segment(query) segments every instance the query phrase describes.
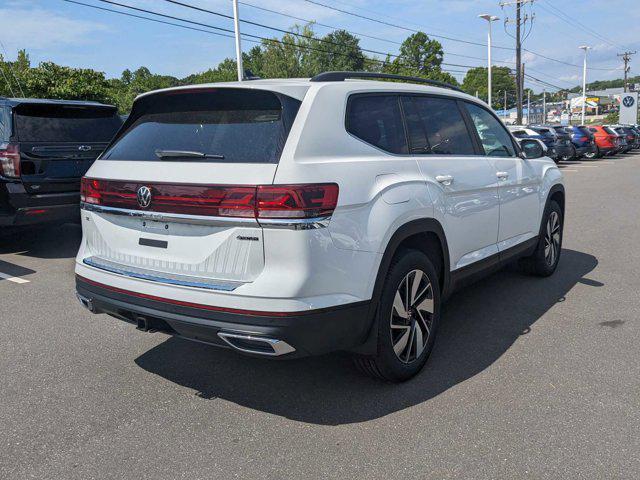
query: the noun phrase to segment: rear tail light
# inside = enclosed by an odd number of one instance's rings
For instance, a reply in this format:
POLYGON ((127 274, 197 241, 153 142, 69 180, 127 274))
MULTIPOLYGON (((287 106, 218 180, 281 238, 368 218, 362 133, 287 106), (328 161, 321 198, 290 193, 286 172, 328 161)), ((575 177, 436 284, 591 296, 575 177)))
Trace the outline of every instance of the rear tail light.
POLYGON ((310 185, 279 185, 257 186, 256 214, 257 218, 311 218, 331 215, 336 207, 339 189, 337 184, 314 184, 310 185))
POLYGON ((19 178, 21 173, 20 168, 20 159, 19 146, 11 143, 0 143, 0 172, 3 176, 11 178, 19 178))
POLYGON ((584 142, 588 142, 589 140, 590 139, 586 136, 584 136, 579 138, 579 141, 584 142))
POLYGON ((211 216, 254 218, 311 218, 331 215, 336 207, 339 189, 337 184, 272 185, 254 186, 236 186, 145 183, 92 179, 84 177, 81 182, 81 201, 90 204, 110 207, 166 213, 211 216), (138 194, 142 187, 148 188, 151 194, 148 204, 138 194))

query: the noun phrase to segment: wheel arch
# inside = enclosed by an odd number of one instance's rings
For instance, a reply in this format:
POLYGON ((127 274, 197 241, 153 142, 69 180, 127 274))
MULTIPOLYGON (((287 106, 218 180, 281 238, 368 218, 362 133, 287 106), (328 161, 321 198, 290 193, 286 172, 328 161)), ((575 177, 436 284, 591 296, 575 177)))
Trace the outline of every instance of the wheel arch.
POLYGON ((367 339, 363 345, 357 349, 357 353, 371 354, 375 353, 377 332, 376 315, 382 290, 387 273, 394 258, 402 251, 406 249, 415 249, 424 252, 430 259, 438 271, 441 297, 444 301, 450 289, 450 266, 448 245, 442 225, 436 220, 431 218, 422 219, 409 221, 398 228, 391 237, 387 244, 378 269, 372 295, 372 299, 368 314, 371 321, 371 327, 367 339))

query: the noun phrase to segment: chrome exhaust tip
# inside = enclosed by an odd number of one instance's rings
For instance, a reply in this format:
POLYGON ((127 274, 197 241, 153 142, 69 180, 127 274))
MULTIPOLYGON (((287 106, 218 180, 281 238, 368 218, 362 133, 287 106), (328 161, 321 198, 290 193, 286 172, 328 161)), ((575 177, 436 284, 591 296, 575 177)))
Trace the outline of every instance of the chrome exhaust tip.
POLYGON ((95 310, 91 299, 80 294, 80 293, 76 292, 76 297, 83 307, 84 307, 88 310, 93 313, 95 313, 95 310))
POLYGON ((217 332, 219 337, 235 350, 247 353, 269 356, 279 356, 294 352, 295 348, 282 340, 257 336, 227 332, 217 332))

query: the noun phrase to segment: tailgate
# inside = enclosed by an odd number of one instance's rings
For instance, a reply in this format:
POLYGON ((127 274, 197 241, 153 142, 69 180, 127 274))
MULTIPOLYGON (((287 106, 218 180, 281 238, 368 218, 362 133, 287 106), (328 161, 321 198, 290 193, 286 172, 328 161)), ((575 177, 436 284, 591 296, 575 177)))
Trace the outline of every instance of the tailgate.
POLYGON ((264 269, 264 250, 262 230, 255 216, 255 203, 258 185, 272 185, 280 156, 299 105, 298 101, 266 91, 217 89, 157 93, 137 100, 123 129, 103 156, 92 166, 83 182, 82 194, 84 243, 81 259, 87 265, 130 277, 191 287, 231 290, 244 283, 253 281, 264 269))

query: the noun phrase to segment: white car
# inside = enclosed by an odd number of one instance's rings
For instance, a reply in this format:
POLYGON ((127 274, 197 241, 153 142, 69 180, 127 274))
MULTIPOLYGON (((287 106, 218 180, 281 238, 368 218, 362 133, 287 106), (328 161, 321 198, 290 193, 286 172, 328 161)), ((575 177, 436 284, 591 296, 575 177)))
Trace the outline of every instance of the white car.
POLYGON ((143 330, 156 330, 258 356, 294 357, 342 350, 352 352, 364 372, 391 381, 403 381, 421 371, 433 347, 443 300, 455 289, 518 258, 530 272, 544 276, 554 273, 560 256, 565 198, 561 174, 553 161, 542 157, 534 142, 522 151, 496 115, 479 99, 425 80, 390 76, 423 84, 376 81, 383 74, 330 72, 308 79, 262 80, 171 88, 140 95, 122 129, 83 179, 81 196, 83 237, 75 268, 78 299, 93 313, 105 313, 133 323, 143 330))

